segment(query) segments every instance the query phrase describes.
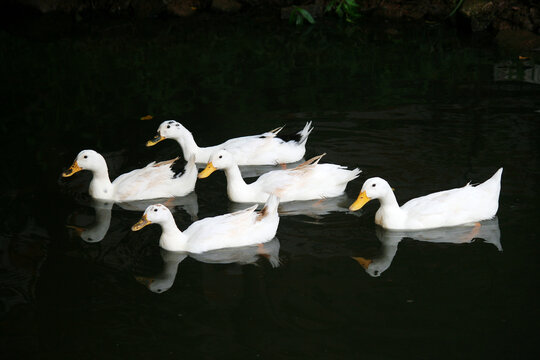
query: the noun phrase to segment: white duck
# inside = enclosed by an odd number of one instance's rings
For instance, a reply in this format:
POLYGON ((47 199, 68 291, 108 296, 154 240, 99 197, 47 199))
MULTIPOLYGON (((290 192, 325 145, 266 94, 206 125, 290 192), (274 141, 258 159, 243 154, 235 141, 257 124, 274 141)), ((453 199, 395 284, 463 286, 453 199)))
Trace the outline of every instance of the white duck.
POLYGON ((193 223, 183 232, 178 229, 171 213, 164 205, 158 204, 149 206, 144 213, 143 217, 132 227, 132 231, 137 231, 149 224, 156 223, 161 226, 162 232, 159 243, 162 248, 169 251, 183 251, 193 253, 200 253, 212 250, 225 248, 245 246, 264 243, 269 241, 275 236, 279 222, 279 218, 277 210, 279 203, 279 198, 271 195, 263 209, 259 212, 255 212, 256 205, 240 211, 219 216, 206 218, 193 223))
POLYGON ((411 230, 453 226, 489 219, 495 216, 498 209, 501 177, 503 169, 501 167, 492 177, 483 183, 476 186, 468 184, 463 187, 434 193, 411 200, 399 207, 392 188, 384 179, 377 177, 366 180, 356 201, 350 206, 350 210, 355 211, 361 208, 369 201, 373 199, 379 199, 381 205, 375 216, 375 223, 387 229, 411 230))
POLYGON ((272 165, 289 163, 299 161, 304 155, 306 150, 305 147, 309 134, 313 129, 310 122, 306 123, 305 127, 294 136, 280 137, 277 136, 283 127, 278 128, 262 134, 235 138, 228 140, 221 144, 208 147, 198 147, 191 132, 179 123, 173 120, 169 120, 162 123, 157 130, 157 136, 147 142, 147 146, 152 146, 163 140, 168 138, 176 140, 181 147, 185 158, 189 158, 194 153, 196 163, 207 163, 211 155, 215 152, 221 149, 226 149, 232 154, 238 165, 272 165))
POLYGON ((281 202, 300 200, 306 200, 321 199, 339 196, 343 194, 348 182, 358 177, 361 171, 357 168, 353 170, 348 170, 343 166, 332 164, 317 164, 324 154, 315 157, 296 167, 291 169, 271 171, 262 175, 253 183, 246 184, 232 155, 227 150, 220 150, 212 155, 211 160, 203 171, 199 174, 199 178, 205 178, 216 170, 224 169, 227 179, 227 192, 230 200, 236 202, 265 202, 270 194, 274 194, 279 197, 281 202))
POLYGON ((83 150, 77 156, 72 166, 61 175, 65 177, 69 177, 82 170, 89 170, 94 174, 89 187, 89 195, 96 199, 119 201, 129 201, 156 198, 183 196, 193 191, 197 178, 197 169, 193 158, 186 164, 183 173, 177 175, 171 170, 171 166, 178 158, 157 163, 153 162, 143 168, 134 170, 119 176, 111 183, 106 162, 102 155, 93 150, 83 150))

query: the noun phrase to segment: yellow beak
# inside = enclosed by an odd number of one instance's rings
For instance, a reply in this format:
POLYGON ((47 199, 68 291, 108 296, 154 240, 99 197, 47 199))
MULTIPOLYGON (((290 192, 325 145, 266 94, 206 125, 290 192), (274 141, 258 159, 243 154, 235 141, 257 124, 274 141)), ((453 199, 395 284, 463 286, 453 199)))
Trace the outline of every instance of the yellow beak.
POLYGON ((167 139, 159 134, 152 139, 148 141, 147 140, 146 146, 149 147, 154 145, 160 142, 161 141, 167 139))
POLYGON ((209 162, 204 170, 202 171, 198 174, 198 178, 205 178, 209 176, 212 173, 218 169, 213 166, 212 162, 209 162))
POLYGON ((71 166, 69 169, 62 173, 62 177, 69 177, 73 175, 73 174, 82 170, 84 169, 80 168, 76 160, 71 166))
POLYGON ((365 204, 371 200, 366 194, 366 191, 364 191, 360 193, 357 199, 349 208, 349 210, 354 211, 361 209, 365 204))
POLYGON ((151 224, 151 221, 148 220, 145 213, 142 217, 137 223, 132 226, 131 230, 133 231, 137 231, 150 224, 151 224))

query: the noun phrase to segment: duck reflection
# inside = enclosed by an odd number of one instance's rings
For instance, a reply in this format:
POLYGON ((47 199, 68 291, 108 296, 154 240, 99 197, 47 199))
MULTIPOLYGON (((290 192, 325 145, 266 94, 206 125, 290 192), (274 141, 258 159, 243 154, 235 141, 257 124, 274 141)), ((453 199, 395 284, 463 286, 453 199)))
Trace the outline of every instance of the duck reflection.
POLYGON ((219 249, 197 254, 184 252, 173 252, 161 249, 161 255, 163 262, 163 266, 162 270, 158 275, 150 277, 136 276, 136 280, 147 287, 151 291, 155 293, 161 293, 166 291, 172 287, 178 272, 178 265, 188 256, 200 262, 211 264, 230 264, 235 263, 241 265, 254 264, 262 257, 266 258, 273 268, 280 266, 279 255, 280 244, 278 239, 275 238, 270 241, 263 244, 252 246, 219 249))
MULTIPOLYGON (((195 192, 192 192, 184 197, 179 197, 167 199, 155 199, 116 203, 115 202, 92 199, 89 205, 94 209, 95 215, 95 219, 93 223, 87 226, 67 225, 67 227, 71 229, 84 241, 90 243, 94 243, 102 241, 109 231, 112 215, 112 209, 115 204, 124 210, 133 211, 144 211, 149 205, 160 202, 166 206, 172 211, 176 208, 182 209, 188 213, 192 221, 197 221, 198 205, 197 197, 195 192)), ((76 214, 71 216, 75 223, 79 221, 76 214)), ((125 229, 129 229, 128 225, 125 229)))
MULTIPOLYGON (((278 209, 279 216, 304 215, 316 219, 320 219, 325 215, 335 212, 346 212, 359 217, 362 213, 351 212, 348 207, 348 203, 352 200, 345 194, 337 197, 315 200, 299 201, 295 201, 280 203, 278 209)), ((247 206, 255 204, 256 203, 242 203, 230 202, 229 211, 232 212, 238 211, 243 209, 247 206)), ((258 211, 262 208, 264 204, 259 204, 258 211)))
POLYGON ((535 84, 540 84, 540 65, 536 64, 532 59, 528 59, 519 62, 511 61, 506 61, 500 62, 494 65, 494 81, 520 81, 535 84))
POLYGON ((379 256, 371 259, 367 259, 362 257, 353 257, 365 270, 371 277, 378 277, 389 268, 396 253, 400 242, 404 238, 409 238, 420 241, 439 243, 453 243, 457 244, 466 243, 471 243, 473 239, 480 238, 486 242, 492 244, 501 252, 502 248, 500 241, 500 231, 497 218, 495 218, 470 225, 431 229, 427 230, 404 231, 387 230, 377 226, 376 234, 382 245, 379 256))
MULTIPOLYGON (((93 223, 88 226, 84 227, 73 225, 65 225, 71 229, 84 241, 90 243, 100 242, 104 238, 108 231, 110 226, 112 214, 112 208, 115 202, 109 202, 97 200, 94 200, 92 204, 95 214, 95 219, 93 223)), ((71 216, 76 218, 76 215, 71 216)))

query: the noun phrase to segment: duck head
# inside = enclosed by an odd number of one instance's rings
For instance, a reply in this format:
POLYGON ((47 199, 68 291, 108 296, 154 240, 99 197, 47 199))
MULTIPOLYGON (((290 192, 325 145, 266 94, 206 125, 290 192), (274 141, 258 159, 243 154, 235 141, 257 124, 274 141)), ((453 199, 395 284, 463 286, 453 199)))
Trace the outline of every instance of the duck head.
POLYGON ((225 150, 219 150, 212 155, 205 169, 199 173, 198 178, 206 178, 215 171, 225 169, 235 164, 234 158, 233 158, 232 154, 225 150))
POLYGON ((163 140, 170 138, 177 139, 182 139, 185 135, 191 133, 187 129, 178 122, 174 120, 168 120, 161 123, 157 131, 157 135, 152 139, 147 142, 146 146, 152 146, 158 143, 163 140))
POLYGON ((62 177, 69 177, 76 173, 83 170, 97 171, 106 168, 106 164, 105 160, 102 155, 93 150, 82 150, 77 156, 70 168, 62 173, 62 177))
POLYGON ((382 199, 386 197, 388 193, 392 193, 392 189, 386 180, 378 177, 374 177, 366 180, 363 185, 357 200, 348 208, 352 211, 360 210, 365 204, 371 200, 376 199, 382 199))
POLYGON ((147 207, 141 219, 137 223, 132 226, 132 231, 137 231, 150 224, 154 223, 159 224, 163 224, 169 221, 172 217, 170 210, 165 206, 161 204, 155 204, 147 207))

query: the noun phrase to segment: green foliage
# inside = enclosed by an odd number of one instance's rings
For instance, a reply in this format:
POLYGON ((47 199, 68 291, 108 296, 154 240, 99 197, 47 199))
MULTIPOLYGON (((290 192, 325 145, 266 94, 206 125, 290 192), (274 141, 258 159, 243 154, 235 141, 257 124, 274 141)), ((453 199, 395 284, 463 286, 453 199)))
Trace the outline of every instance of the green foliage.
POLYGON ((305 20, 311 24, 315 24, 315 21, 311 14, 306 10, 297 6, 294 6, 289 18, 289 22, 292 23, 296 24, 297 26, 303 24, 305 20))
POLYGON ((347 22, 354 23, 361 17, 356 0, 331 0, 327 5, 324 12, 335 12, 340 18, 344 18, 347 22))

